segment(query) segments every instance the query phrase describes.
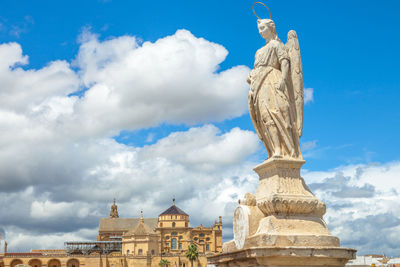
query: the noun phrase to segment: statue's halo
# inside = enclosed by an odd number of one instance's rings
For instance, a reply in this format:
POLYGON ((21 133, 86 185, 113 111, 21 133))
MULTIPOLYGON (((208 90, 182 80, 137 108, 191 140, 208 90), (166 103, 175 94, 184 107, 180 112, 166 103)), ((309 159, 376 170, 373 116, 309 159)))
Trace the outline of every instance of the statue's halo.
POLYGON ((270 17, 269 19, 271 19, 272 16, 271 13, 270 9, 263 3, 261 2, 254 2, 252 6, 252 9, 255 16, 259 19, 261 19, 257 14, 255 11, 255 6, 256 4, 260 4, 262 5, 268 10, 270 17))

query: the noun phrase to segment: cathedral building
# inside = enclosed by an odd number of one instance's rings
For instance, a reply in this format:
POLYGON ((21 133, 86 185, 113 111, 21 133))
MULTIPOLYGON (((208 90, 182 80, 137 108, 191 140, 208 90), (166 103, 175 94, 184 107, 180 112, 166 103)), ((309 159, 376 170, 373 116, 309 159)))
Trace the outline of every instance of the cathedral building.
POLYGON ((86 242, 65 242, 65 248, 61 250, 34 250, 24 253, 15 253, 4 251, 0 256, 0 267, 15 267, 22 264, 27 266, 36 267, 128 267, 139 266, 148 267, 155 266, 159 267, 162 261, 167 265, 172 267, 190 267, 190 261, 186 258, 185 253, 191 244, 196 245, 200 256, 193 266, 207 266, 206 256, 222 253, 222 221, 221 217, 210 227, 201 226, 191 227, 189 221, 189 215, 175 205, 175 198, 173 204, 156 218, 144 218, 142 211, 139 218, 119 218, 118 209, 114 199, 109 218, 100 218, 97 240, 86 242))

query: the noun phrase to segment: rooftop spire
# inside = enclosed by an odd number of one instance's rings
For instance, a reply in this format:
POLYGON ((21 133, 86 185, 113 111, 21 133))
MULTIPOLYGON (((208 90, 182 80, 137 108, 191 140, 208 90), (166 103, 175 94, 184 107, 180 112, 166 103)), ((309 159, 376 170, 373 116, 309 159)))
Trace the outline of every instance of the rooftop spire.
POLYGON ((141 209, 140 218, 140 223, 144 223, 143 215, 143 211, 141 209))
POLYGON ((116 204, 116 200, 114 197, 113 205, 111 206, 110 217, 111 218, 119 218, 118 209, 117 205, 116 204))

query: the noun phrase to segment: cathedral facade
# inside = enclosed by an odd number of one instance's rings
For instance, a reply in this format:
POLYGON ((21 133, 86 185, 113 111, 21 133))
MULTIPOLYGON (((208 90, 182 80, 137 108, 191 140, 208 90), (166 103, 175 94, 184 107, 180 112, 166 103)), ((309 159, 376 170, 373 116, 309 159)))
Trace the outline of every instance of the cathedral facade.
POLYGON ((24 265, 34 267, 131 267, 135 266, 142 267, 160 266, 183 267, 190 267, 191 262, 184 256, 190 244, 195 244, 199 253, 198 260, 194 261, 194 266, 206 266, 207 262, 206 257, 222 252, 222 222, 221 217, 210 227, 201 226, 191 227, 189 223, 189 215, 175 205, 174 199, 173 204, 156 218, 144 218, 142 211, 139 218, 120 218, 118 214, 118 208, 115 202, 111 207, 110 217, 100 219, 97 240, 85 242, 65 242, 65 249, 55 250, 34 250, 24 253, 15 253, 4 251, 0 256, 0 267, 19 267, 24 265))

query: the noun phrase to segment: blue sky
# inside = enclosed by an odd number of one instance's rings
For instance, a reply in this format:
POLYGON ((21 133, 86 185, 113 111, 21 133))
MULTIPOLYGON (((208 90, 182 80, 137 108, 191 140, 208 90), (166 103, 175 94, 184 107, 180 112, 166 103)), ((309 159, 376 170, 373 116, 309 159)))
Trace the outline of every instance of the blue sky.
MULTIPOLYGON (((306 106, 303 142, 317 140, 317 156, 309 157, 307 168, 313 170, 335 167, 340 164, 396 160, 400 158, 397 149, 400 145, 398 136, 400 115, 397 98, 399 85, 396 47, 400 39, 396 33, 398 24, 395 12, 399 6, 396 1, 385 1, 378 4, 371 1, 290 1, 286 2, 270 1, 268 4, 277 23, 279 33, 283 41, 289 29, 295 29, 299 34, 303 59, 305 88, 314 88, 314 102, 306 106), (392 143, 387 145, 389 139, 392 143)), ((134 35, 146 41, 154 41, 161 37, 175 33, 177 29, 188 29, 196 36, 221 44, 229 51, 228 57, 221 65, 221 70, 237 65, 252 66, 254 53, 262 44, 262 39, 258 36, 250 1, 154 1, 150 3, 142 1, 95 1, 1 1, 0 40, 4 42, 16 41, 22 45, 24 51, 30 57, 28 68, 39 68, 56 59, 72 60, 79 49, 77 38, 83 27, 88 27, 103 40, 114 36, 134 35)), ((222 122, 221 126, 225 131, 236 126, 246 129, 253 129, 248 115, 228 121, 222 122)), ((177 128, 169 126, 151 129, 155 137, 154 141, 183 126, 177 128)), ((132 142, 142 146, 149 131, 145 130, 132 134, 132 142)), ((260 15, 266 11, 258 7, 260 15)))
MULTIPOLYGON (((12 84, 15 79, 0 78, 0 94, 4 89, 5 101, 27 97, 21 103, 3 105, 4 112, 22 123, 13 125, 13 119, 3 122, 4 140, 8 140, 6 158, 23 150, 17 145, 27 143, 31 145, 25 158, 15 159, 19 171, 12 171, 0 166, 3 181, 2 202, 10 201, 12 194, 33 190, 31 201, 38 205, 19 203, 32 216, 33 209, 46 210, 48 217, 60 205, 87 205, 93 212, 82 212, 82 222, 72 229, 76 235, 85 229, 93 231, 83 236, 92 237, 95 222, 120 188, 112 189, 108 199, 88 198, 72 193, 64 198, 52 194, 65 185, 57 180, 74 175, 81 178, 81 188, 93 173, 102 178, 103 186, 125 185, 124 176, 143 175, 149 184, 153 174, 135 166, 128 173, 101 165, 125 153, 140 154, 142 163, 152 156, 154 161, 169 162, 170 174, 178 180, 188 174, 200 177, 196 186, 208 188, 207 180, 214 176, 224 176, 232 186, 229 196, 221 201, 225 207, 227 221, 231 205, 246 189, 253 190, 252 186, 237 187, 248 180, 253 181, 250 167, 266 158, 266 152, 253 137, 254 130, 246 109, 242 104, 246 102, 245 85, 238 78, 252 67, 255 51, 263 45, 263 41, 258 34, 250 0, 157 1, 11 1, 0 1, 0 45, 16 43, 22 50, 19 60, 11 60, 10 72, 18 76, 20 68, 27 82, 22 84, 12 84), (211 72, 203 77, 235 72, 237 76, 229 79, 238 85, 227 92, 231 95, 232 103, 222 98, 218 103, 202 100, 198 113, 182 112, 173 109, 175 101, 167 86, 152 97, 172 103, 166 107, 162 104, 169 116, 157 113, 152 117, 137 118, 140 95, 125 95, 135 106, 117 111, 110 101, 96 102, 103 91, 95 86, 103 84, 113 92, 108 81, 101 74, 102 69, 109 70, 109 76, 122 84, 114 87, 125 92, 131 87, 121 83, 128 81, 136 86, 139 82, 110 74, 124 70, 119 50, 131 53, 126 45, 136 45, 140 48, 146 42, 156 43, 169 35, 172 46, 177 39, 200 44, 202 38, 207 42, 203 46, 216 52, 201 50, 211 60, 218 58, 214 63, 194 61, 205 66, 202 70, 211 72), (210 138, 209 144, 229 142, 238 138, 238 143, 229 143, 239 147, 230 162, 208 163, 203 161, 192 170, 188 166, 192 163, 166 152, 174 141, 190 139, 193 135, 199 138, 210 138), (34 84, 45 68, 62 70, 62 77, 47 75, 36 87, 37 93, 25 86, 28 82, 34 84), (55 133, 61 126, 66 135, 63 140, 39 141, 43 132, 55 133), (60 162, 45 161, 55 155, 61 155, 60 160, 66 165, 60 171, 60 162), (248 172, 222 170, 234 166, 247 166, 248 172), (104 151, 108 153, 104 158, 96 158, 95 151, 104 151), (85 147, 88 151, 66 150, 67 147, 85 147), (104 121, 91 127, 93 113, 95 119, 104 121), (100 201, 99 206, 88 206, 90 201, 100 201), (104 57, 104 62, 97 61, 95 53, 104 57), (64 112, 73 119, 57 117, 64 112), (191 171, 176 176, 182 168, 191 171), (21 55, 29 55, 29 60, 24 63, 21 55), (50 65, 57 60, 66 66, 50 65), (37 157, 43 161, 27 164, 37 157), (17 133, 22 135, 18 140, 11 139, 17 133), (49 117, 42 117, 36 114, 38 110, 49 117), (56 113, 47 114, 43 107, 56 113), (76 201, 66 200, 72 196, 77 197, 76 201), (215 110, 215 117, 206 111, 215 110), (190 34, 176 32, 185 29, 190 34), (32 125, 44 127, 35 130, 32 125), (91 63, 98 67, 90 70, 91 63), (36 156, 42 152, 47 156, 36 156)), ((360 182, 355 170, 372 171, 373 167, 393 170, 387 181, 399 176, 396 167, 399 160, 400 102, 399 55, 398 14, 399 1, 267 1, 281 39, 286 42, 286 33, 293 28, 298 33, 302 55, 305 88, 312 88, 312 100, 306 104, 303 137, 303 153, 307 163, 304 167, 307 182, 318 184, 329 178, 346 181, 360 189, 365 189, 365 197, 376 201, 396 186, 381 188, 369 180, 360 182)), ((4 232, 11 236, 16 227, 31 232, 49 237, 66 230, 55 228, 50 231, 27 225, 18 225, 12 220, 2 222, 4 232)), ((164 200, 181 193, 173 190, 154 189, 155 195, 162 195, 159 202, 153 200, 147 207, 151 216, 167 205, 164 200)), ((182 206, 189 209, 205 199, 201 189, 193 197, 181 194, 182 206)), ((342 213, 328 212, 332 225, 339 225, 334 216, 345 217, 356 210, 359 198, 349 196, 353 209, 342 213)), ((360 246, 363 252, 382 252, 369 242, 348 240, 349 246, 360 246)), ((172 85, 183 85, 176 90, 178 97, 192 90, 190 80, 176 80, 172 85)), ((138 199, 126 193, 120 196, 122 206, 139 208, 138 199)), ((342 225, 375 215, 373 210, 365 211, 361 217, 351 216, 342 225)), ((216 85, 211 77, 199 91, 198 97, 204 97, 201 92, 216 85)), ((389 202, 385 216, 400 218, 400 214, 389 212, 394 202, 389 202)), ((193 223, 214 219, 204 216, 193 215, 193 223)), ((7 52, 0 55, 5 63, 13 53, 7 52)), ((15 239, 14 248, 23 248, 22 241, 15 239)), ((202 147, 193 148, 188 142, 188 147, 195 155, 202 147)), ((398 229, 400 223, 396 221, 388 230, 398 229)), ((150 194, 145 194, 139 199, 149 201, 150 194)), ((170 43, 155 50, 170 49, 170 43)), ((388 245, 387 250, 394 254, 394 246, 388 245)), ((256 9, 261 16, 265 11, 261 8, 256 9)), ((153 64, 150 59, 141 64, 153 64)), ((227 238, 231 224, 227 223, 227 238)), ((16 46, 9 51, 19 51, 16 46)), ((20 212, 16 217, 25 218, 20 212)), ((397 192, 392 201, 397 201, 397 192)), ((134 216, 126 211, 125 216, 134 216)))

